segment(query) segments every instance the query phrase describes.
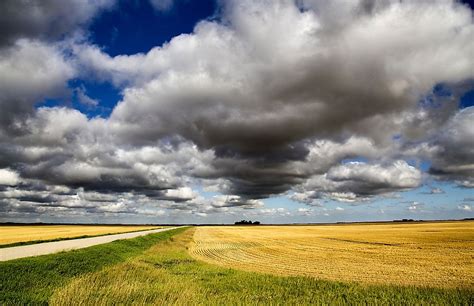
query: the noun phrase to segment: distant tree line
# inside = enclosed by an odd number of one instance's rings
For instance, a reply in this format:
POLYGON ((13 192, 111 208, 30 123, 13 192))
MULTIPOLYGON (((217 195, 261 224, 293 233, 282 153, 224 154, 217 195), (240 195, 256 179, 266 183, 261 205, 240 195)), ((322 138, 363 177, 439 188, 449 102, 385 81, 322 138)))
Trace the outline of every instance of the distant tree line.
MULTIPOLYGON (((393 222, 414 222, 417 220, 411 219, 403 219, 399 220, 393 220, 393 222)), ((423 220, 418 220, 421 221, 423 220)))
POLYGON ((248 220, 240 220, 242 221, 237 221, 236 220, 235 225, 259 225, 260 223, 259 221, 255 221, 253 222, 250 220, 246 221, 248 220))

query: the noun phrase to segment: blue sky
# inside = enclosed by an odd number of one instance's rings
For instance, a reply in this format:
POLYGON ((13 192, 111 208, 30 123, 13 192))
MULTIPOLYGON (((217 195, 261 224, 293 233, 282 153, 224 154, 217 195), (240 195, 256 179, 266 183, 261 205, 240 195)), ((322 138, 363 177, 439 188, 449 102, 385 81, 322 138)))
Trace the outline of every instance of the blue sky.
POLYGON ((405 219, 458 219, 474 217, 474 149, 472 120, 474 116, 474 42, 474 27, 470 2, 450 1, 406 3, 375 1, 370 8, 358 0, 352 3, 316 1, 142 1, 105 0, 88 3, 77 1, 51 8, 38 1, 38 11, 9 0, 5 5, 16 9, 2 22, 7 30, 0 44, 0 90, 5 93, 0 99, 4 114, 0 116, 0 221, 89 222, 225 223, 245 218, 278 223, 359 221, 405 219))
POLYGON ((103 47, 105 52, 112 56, 125 54, 130 55, 137 53, 145 53, 154 47, 160 46, 169 41, 174 37, 179 35, 192 33, 197 22, 206 19, 212 19, 217 9, 217 5, 214 0, 203 0, 198 2, 194 1, 176 1, 168 10, 162 11, 154 9, 148 1, 120 1, 111 9, 105 12, 98 18, 93 21, 89 28, 91 41, 103 47))

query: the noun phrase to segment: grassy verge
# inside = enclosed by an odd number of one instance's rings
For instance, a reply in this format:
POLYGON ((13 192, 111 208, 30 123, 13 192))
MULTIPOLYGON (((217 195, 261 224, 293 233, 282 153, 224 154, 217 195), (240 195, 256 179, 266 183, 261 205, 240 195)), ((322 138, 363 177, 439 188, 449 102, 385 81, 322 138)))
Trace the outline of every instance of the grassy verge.
POLYGON ((198 261, 189 256, 187 249, 188 243, 192 238, 193 230, 189 230, 167 240, 163 240, 140 255, 93 273, 82 274, 54 292, 50 301, 52 304, 67 305, 84 304, 88 305, 123 304, 220 304, 224 305, 247 304, 361 304, 426 304, 449 305, 473 305, 473 292, 468 290, 386 286, 373 286, 326 281, 303 277, 281 277, 223 268, 198 261))
POLYGON ((42 256, 19 259, 0 263, 0 305, 13 304, 46 304, 53 293, 55 289, 65 285, 74 278, 87 273, 91 273, 112 265, 117 264, 141 254, 146 250, 160 242, 168 240, 174 235, 185 230, 184 228, 172 230, 125 240, 120 240, 110 243, 72 251, 42 256))
POLYGON ((54 242, 58 241, 69 240, 85 238, 90 238, 104 236, 119 234, 131 233, 151 230, 165 228, 163 227, 157 227, 155 228, 143 229, 139 230, 135 230, 123 232, 115 232, 93 235, 84 235, 69 237, 58 238, 52 239, 47 239, 17 242, 13 243, 5 244, 0 245, 0 249, 3 248, 13 247, 20 246, 29 245, 48 242, 54 242))

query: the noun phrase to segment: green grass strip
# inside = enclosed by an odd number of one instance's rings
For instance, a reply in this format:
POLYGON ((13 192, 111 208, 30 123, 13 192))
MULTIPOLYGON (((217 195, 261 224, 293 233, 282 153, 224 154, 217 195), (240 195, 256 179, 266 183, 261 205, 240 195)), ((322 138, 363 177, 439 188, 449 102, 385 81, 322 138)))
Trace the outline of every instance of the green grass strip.
POLYGON ((0 262, 0 304, 46 304, 55 289, 64 285, 73 278, 83 274, 93 272, 124 261, 141 253, 157 243, 170 239, 172 236, 185 230, 185 228, 171 230, 130 239, 120 240, 109 243, 71 251, 54 254, 0 262))

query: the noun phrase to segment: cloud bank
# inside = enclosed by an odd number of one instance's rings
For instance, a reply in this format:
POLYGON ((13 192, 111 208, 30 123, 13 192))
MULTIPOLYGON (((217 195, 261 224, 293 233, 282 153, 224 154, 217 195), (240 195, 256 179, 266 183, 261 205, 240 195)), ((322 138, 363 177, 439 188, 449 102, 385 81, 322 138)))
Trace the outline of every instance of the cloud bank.
POLYGON ((426 175, 470 188, 474 186, 474 135, 472 107, 458 110, 459 96, 472 87, 474 76, 474 26, 471 8, 454 1, 338 1, 236 1, 221 1, 220 18, 214 21, 200 21, 191 34, 182 34, 146 53, 112 57, 87 39, 87 24, 103 10, 113 8, 113 1, 73 2, 66 8, 62 1, 35 2, 31 5, 15 1, 3 2, 0 49, 0 198, 4 214, 38 214, 50 210, 82 213, 139 214, 159 214, 181 211, 203 216, 210 213, 256 209, 263 206, 263 199, 281 194, 301 203, 317 206, 325 199, 351 203, 366 203, 376 198, 419 187, 423 182, 423 171, 408 160, 428 160, 432 164, 426 175), (70 81, 76 78, 113 84, 123 95, 108 118, 92 117, 68 106, 50 107, 39 105, 44 99, 76 97, 85 105, 96 107, 101 102, 87 96, 84 88, 71 88, 70 81), (438 95, 435 88, 441 85, 451 90, 449 95, 438 95), (220 194, 204 197, 195 187, 220 194))

